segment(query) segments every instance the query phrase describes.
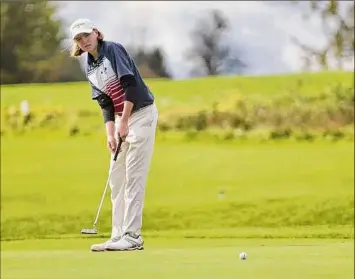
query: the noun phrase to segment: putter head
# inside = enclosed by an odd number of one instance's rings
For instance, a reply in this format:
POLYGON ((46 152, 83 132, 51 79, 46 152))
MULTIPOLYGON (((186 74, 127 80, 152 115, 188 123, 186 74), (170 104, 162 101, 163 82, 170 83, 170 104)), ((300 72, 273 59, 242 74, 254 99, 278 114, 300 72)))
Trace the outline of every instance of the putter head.
POLYGON ((94 229, 83 229, 81 230, 81 234, 97 234, 98 232, 96 228, 92 228, 94 229))

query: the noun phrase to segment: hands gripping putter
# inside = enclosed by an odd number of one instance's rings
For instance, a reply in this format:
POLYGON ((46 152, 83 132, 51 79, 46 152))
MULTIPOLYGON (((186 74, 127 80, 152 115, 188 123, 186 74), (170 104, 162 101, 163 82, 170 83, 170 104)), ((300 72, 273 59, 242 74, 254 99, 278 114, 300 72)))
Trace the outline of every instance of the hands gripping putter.
MULTIPOLYGON (((99 205, 94 223, 93 224, 93 228, 91 229, 85 228, 81 230, 81 234, 97 234, 98 232, 97 228, 96 230, 96 225, 98 220, 101 209, 107 190, 111 176, 114 165, 114 163, 112 163, 110 167, 109 175, 108 177, 104 191, 99 205)), ((118 145, 113 158, 113 162, 115 162, 116 161, 121 148, 122 142, 123 142, 120 136, 119 139, 118 145)))

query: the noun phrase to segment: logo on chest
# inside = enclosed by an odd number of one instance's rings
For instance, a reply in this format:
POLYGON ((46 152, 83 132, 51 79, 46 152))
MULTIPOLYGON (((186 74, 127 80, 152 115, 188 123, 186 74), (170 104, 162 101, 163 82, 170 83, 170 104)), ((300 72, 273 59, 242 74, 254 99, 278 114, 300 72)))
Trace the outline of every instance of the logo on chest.
POLYGON ((108 71, 107 66, 103 63, 99 68, 98 70, 101 80, 105 81, 107 80, 109 76, 108 75, 108 71))
POLYGON ((115 74, 109 62, 106 58, 100 60, 100 62, 95 64, 89 65, 88 72, 89 73, 88 77, 91 82, 101 89, 104 89, 113 77, 114 78, 115 74))

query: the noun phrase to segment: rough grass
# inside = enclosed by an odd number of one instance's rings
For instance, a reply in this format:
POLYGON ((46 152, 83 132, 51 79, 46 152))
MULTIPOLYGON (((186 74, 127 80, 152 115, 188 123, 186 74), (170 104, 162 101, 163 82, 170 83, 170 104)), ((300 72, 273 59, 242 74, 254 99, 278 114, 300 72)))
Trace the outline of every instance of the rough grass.
MULTIPOLYGON (((186 133, 187 137, 194 138, 197 132, 218 130, 223 139, 254 139, 258 140, 293 139, 312 141, 317 138, 346 139, 353 139, 353 120, 354 116, 353 99, 354 87, 352 73, 324 72, 325 73, 259 77, 222 77, 181 81, 149 80, 148 83, 156 96, 156 101, 159 111, 159 131, 164 132, 177 130, 186 133)), ((1 104, 2 111, 1 124, 1 134, 6 136, 12 133, 21 134, 45 129, 51 133, 55 130, 62 130, 68 135, 87 135, 102 131, 102 114, 98 106, 90 97, 90 89, 86 83, 72 83, 70 84, 21 85, 2 87, 1 104), (28 99, 32 109, 31 122, 23 128, 23 119, 20 113, 11 116, 8 112, 11 105, 18 106, 21 99, 28 99)))
POLYGON ((1 278, 8 279, 97 279, 112 279, 116 278, 149 279, 157 278, 166 279, 214 279, 218 278, 229 279, 235 278, 254 279, 273 279, 278 278, 299 279, 349 279, 354 277, 353 263, 354 265, 353 241, 315 240, 270 240, 262 239, 242 240, 236 239, 211 240, 151 239, 147 238, 144 251, 124 253, 115 252, 91 253, 87 250, 94 240, 54 240, 24 241, 1 243, 1 278), (242 261, 237 257, 242 250, 248 254, 247 261, 242 261))
MULTIPOLYGON (((291 143, 266 144, 197 142, 193 143, 158 141, 156 147, 149 179, 145 208, 144 231, 151 234, 158 230, 174 232, 190 230, 200 237, 206 236, 206 232, 216 230, 214 236, 222 235, 232 237, 239 233, 226 235, 228 229, 236 231, 243 228, 245 233, 249 228, 294 228, 282 234, 289 237, 298 236, 306 237, 315 236, 352 237, 354 220, 353 185, 353 144, 348 142, 331 143, 327 142, 319 142, 311 144, 291 143), (296 231, 300 228, 306 228, 301 234, 296 231), (307 228, 315 226, 314 232, 307 228)), ((103 137, 80 137, 76 138, 54 137, 47 139, 36 136, 22 138, 16 137, 6 137, 2 139, 1 150, 2 166, 1 181, 2 188, 1 203, 1 239, 13 239, 77 234, 81 228, 91 226, 107 178, 108 156, 103 137)), ((100 220, 99 227, 103 233, 109 233, 110 223, 110 203, 108 195, 100 220)), ((269 233, 263 230, 253 236, 265 236, 269 233)))
MULTIPOLYGON (((353 86, 353 72, 324 72, 322 73, 311 73, 287 75, 252 77, 215 77, 199 79, 174 81, 162 80, 147 80, 148 85, 156 96, 157 104, 159 111, 163 114, 172 114, 200 110, 205 108, 210 109, 212 105, 216 102, 220 103, 222 109, 234 104, 242 95, 247 96, 264 96, 281 95, 296 89, 298 94, 305 95, 319 94, 321 90, 335 84, 341 84, 348 87, 353 86)), ((21 100, 27 99, 33 108, 53 107, 57 107, 68 110, 92 110, 97 111, 97 104, 91 100, 91 91, 89 85, 85 82, 81 83, 44 84, 22 85, 11 85, 1 86, 1 107, 3 108, 12 105, 18 106, 21 100)))

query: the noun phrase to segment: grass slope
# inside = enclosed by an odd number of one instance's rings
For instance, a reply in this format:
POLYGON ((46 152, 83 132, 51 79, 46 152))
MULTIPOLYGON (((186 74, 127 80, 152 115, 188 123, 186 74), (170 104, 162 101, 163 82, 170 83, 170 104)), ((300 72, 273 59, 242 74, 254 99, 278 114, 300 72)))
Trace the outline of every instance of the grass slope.
MULTIPOLYGON (((234 105, 234 100, 242 95, 247 96, 266 96, 288 93, 292 90, 296 90, 301 94, 318 94, 330 86, 339 83, 349 86, 353 84, 353 73, 349 72, 325 72, 321 73, 313 73, 254 77, 215 77, 187 80, 170 81, 168 80, 147 80, 148 85, 156 96, 157 106, 162 114, 202 109, 211 107, 214 102, 222 103, 221 109, 224 106, 234 105)), ((18 106, 21 100, 26 99, 30 102, 32 108, 52 107, 60 107, 67 110, 98 110, 97 104, 91 101, 91 93, 89 85, 85 82, 81 83, 77 83, 18 85, 11 85, 1 86, 1 107, 7 107, 11 105, 18 106)))
MULTIPOLYGON (((194 142, 185 142, 164 136, 158 138, 149 179, 145 207, 144 231, 151 235, 165 235, 223 237, 268 237, 272 235, 282 237, 353 237, 354 212, 353 195, 353 141, 335 143, 318 141, 311 143, 279 142, 260 144, 248 142, 219 142, 200 138, 194 142), (219 194, 223 190, 225 194, 221 201, 219 194)), ((107 177, 109 158, 106 148, 102 120, 94 118, 102 133, 89 136, 68 137, 63 131, 43 130, 29 134, 13 136, 6 134, 1 140, 1 184, 2 188, 1 203, 1 239, 11 239, 35 237, 52 237, 76 235, 81 228, 91 224, 107 177)), ((302 94, 317 94, 331 85, 339 82, 350 86, 353 82, 353 73, 328 72, 324 73, 258 77, 221 77, 179 81, 147 80, 155 94, 161 113, 183 113, 184 109, 200 109, 222 99, 223 105, 234 104, 228 101, 241 95, 263 97, 285 93, 296 89, 302 94)), ((90 100, 90 91, 87 83, 1 86, 1 108, 18 103, 22 99, 28 99, 32 107, 44 108, 59 107, 74 111, 83 110, 94 110, 99 114, 98 106, 90 100)), ((100 220, 100 228, 106 235, 110 232, 110 204, 108 195, 100 220)))
MULTIPOLYGON (((256 144, 207 143, 202 142, 188 143, 173 143, 158 141, 153 160, 146 194, 144 231, 166 230, 171 231, 200 230, 205 231, 219 229, 223 230, 255 227, 268 228, 295 227, 294 233, 288 232, 290 236, 297 235, 297 227, 319 226, 313 235, 310 229, 302 236, 322 236, 323 226, 323 236, 351 237, 353 233, 354 206, 353 201, 353 144, 349 142, 341 142, 335 143, 319 142, 311 144, 292 143, 256 144), (224 199, 220 200, 217 196, 222 189, 225 193, 224 199)), ((52 236, 62 234, 76 234, 81 228, 91 225, 107 177, 108 155, 103 137, 56 138, 47 139, 29 136, 25 138, 3 138, 1 148, 2 167, 1 183, 2 187, 1 206, 1 234, 3 239, 52 236)), ((109 233, 110 223, 110 203, 108 194, 100 220, 100 227, 103 232, 109 233)), ((266 235, 264 230, 259 235, 266 235)), ((218 231, 211 235, 218 235, 218 231)), ((197 231, 194 235, 201 235, 197 231)))

